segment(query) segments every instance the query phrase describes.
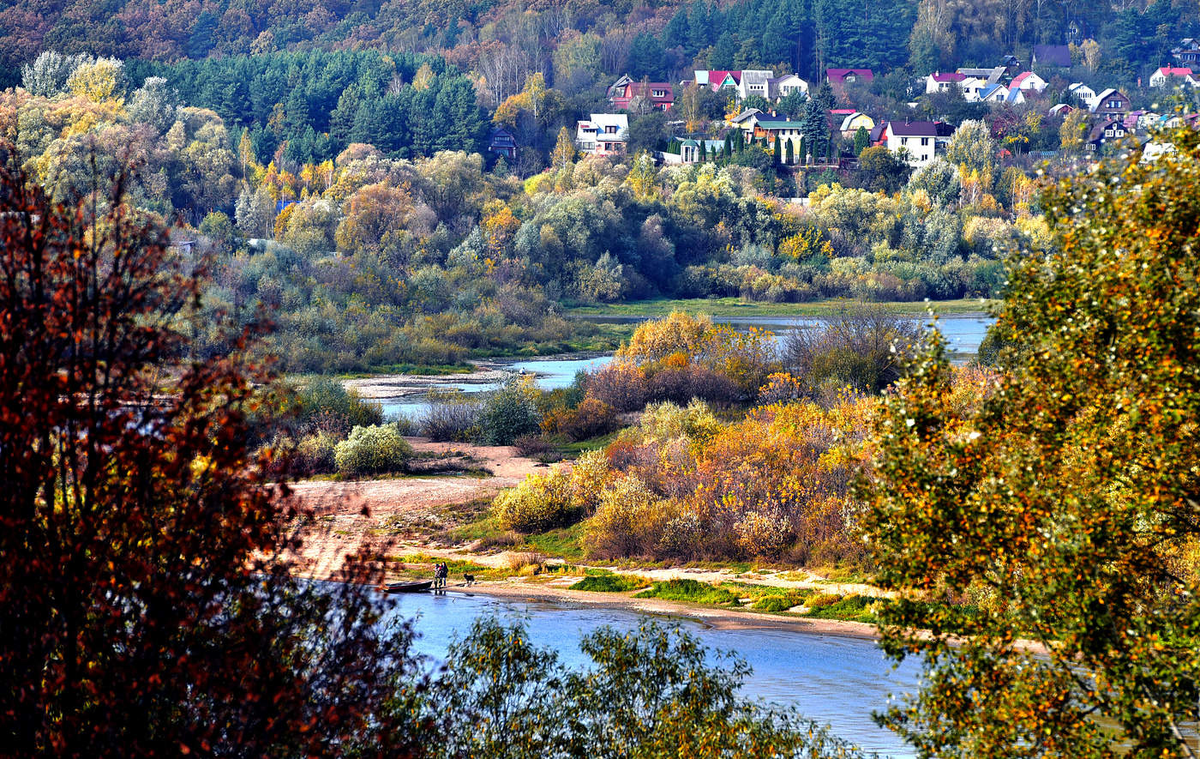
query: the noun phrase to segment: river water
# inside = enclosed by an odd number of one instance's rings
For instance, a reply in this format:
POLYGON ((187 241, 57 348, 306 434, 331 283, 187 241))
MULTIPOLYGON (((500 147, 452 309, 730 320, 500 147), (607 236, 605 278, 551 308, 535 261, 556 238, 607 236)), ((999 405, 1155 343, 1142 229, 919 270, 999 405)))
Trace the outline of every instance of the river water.
MULTIPOLYGON (((910 660, 895 669, 873 641, 856 638, 761 629, 718 629, 692 619, 659 617, 665 621, 676 623, 701 639, 710 650, 731 651, 746 660, 754 670, 743 686, 743 696, 795 707, 805 716, 830 726, 835 734, 881 756, 910 757, 915 755, 896 735, 875 725, 870 714, 887 708, 889 694, 897 696, 916 691, 920 666, 910 660)), ((443 595, 415 594, 390 597, 396 601, 392 614, 415 620, 418 652, 444 660, 448 642, 456 635, 465 634, 473 620, 482 615, 494 615, 507 620, 523 619, 528 623, 529 635, 534 644, 555 649, 564 665, 583 668, 590 662, 577 648, 581 637, 605 625, 624 631, 634 629, 647 615, 636 611, 588 606, 564 602, 520 601, 452 591, 443 595)))
MULTIPOLYGON (((594 371, 611 361, 611 355, 586 358, 558 358, 515 360, 506 365, 513 371, 537 374, 537 385, 545 390, 569 386, 578 371, 594 371)), ((952 357, 966 358, 974 355, 994 319, 984 314, 966 314, 939 317, 937 327, 947 339, 952 357)), ((753 327, 774 331, 777 345, 783 345, 790 330, 814 328, 822 323, 818 317, 714 317, 714 322, 732 325, 742 329, 753 327)), ((381 399, 385 418, 393 419, 403 415, 413 419, 419 419, 430 406, 425 396, 416 395, 401 398, 381 399)), ((466 393, 476 393, 495 389, 495 385, 462 383, 443 385, 447 389, 458 389, 466 393)), ((628 323, 646 320, 640 317, 588 317, 592 321, 614 323, 628 323)))

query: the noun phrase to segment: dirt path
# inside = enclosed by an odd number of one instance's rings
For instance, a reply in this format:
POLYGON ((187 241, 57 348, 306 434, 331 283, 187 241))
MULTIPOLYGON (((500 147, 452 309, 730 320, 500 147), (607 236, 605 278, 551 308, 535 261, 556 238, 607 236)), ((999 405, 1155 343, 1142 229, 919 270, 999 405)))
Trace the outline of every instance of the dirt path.
MULTIPOLYGON (((442 464, 487 471, 491 476, 471 474, 447 474, 349 482, 317 480, 301 481, 292 486, 295 496, 303 506, 312 509, 316 518, 315 524, 303 533, 304 545, 299 556, 306 573, 322 577, 332 576, 348 554, 364 549, 395 553, 398 541, 412 529, 437 530, 453 526, 453 508, 474 502, 489 501, 502 489, 514 486, 530 473, 547 470, 546 465, 521 456, 513 447, 492 447, 453 443, 436 443, 420 438, 408 438, 418 453, 436 454, 442 464)), ((412 550, 410 545, 399 550, 412 550)))

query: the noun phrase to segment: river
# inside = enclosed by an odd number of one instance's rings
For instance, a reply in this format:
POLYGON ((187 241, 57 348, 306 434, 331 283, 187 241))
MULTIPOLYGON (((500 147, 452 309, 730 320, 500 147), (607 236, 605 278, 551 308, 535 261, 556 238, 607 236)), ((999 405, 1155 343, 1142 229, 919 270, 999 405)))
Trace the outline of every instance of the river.
MULTIPOLYGON (((910 757, 915 753, 894 734, 877 726, 871 719, 872 712, 886 709, 889 695, 916 691, 919 666, 911 660, 896 668, 886 660, 874 641, 850 637, 758 629, 718 629, 687 618, 668 618, 701 639, 710 650, 733 651, 749 663, 754 671, 744 684, 743 695, 797 708, 804 716, 829 725, 835 734, 881 756, 910 757)), ((444 595, 416 594, 390 597, 397 602, 391 613, 415 620, 418 652, 443 660, 451 637, 465 634, 473 620, 482 615, 496 615, 503 619, 525 619, 533 643, 555 649, 564 663, 575 668, 590 663, 577 646, 583 636, 606 624, 620 630, 633 630, 646 615, 632 610, 593 607, 565 602, 520 601, 452 591, 444 595)))
MULTIPOLYGON (((537 374, 539 387, 546 389, 565 387, 572 383, 577 372, 596 370, 611 361, 611 355, 586 358, 557 358, 513 360, 507 364, 510 370, 537 374)), ((976 353, 993 318, 983 314, 965 314, 939 317, 937 327, 947 339, 952 359, 965 360, 976 353)), ((731 325, 743 329, 756 327, 773 331, 778 345, 782 345, 790 330, 811 328, 821 325, 821 319, 814 317, 714 317, 714 322, 731 325)), ((401 415, 414 419, 420 418, 429 407, 428 400, 421 395, 398 398, 389 398, 380 400, 386 418, 394 419, 401 415)), ((493 385, 475 383, 445 384, 446 389, 458 389, 466 393, 482 392, 495 389, 493 385)), ((640 317, 587 317, 598 322, 621 323, 645 321, 640 317)))

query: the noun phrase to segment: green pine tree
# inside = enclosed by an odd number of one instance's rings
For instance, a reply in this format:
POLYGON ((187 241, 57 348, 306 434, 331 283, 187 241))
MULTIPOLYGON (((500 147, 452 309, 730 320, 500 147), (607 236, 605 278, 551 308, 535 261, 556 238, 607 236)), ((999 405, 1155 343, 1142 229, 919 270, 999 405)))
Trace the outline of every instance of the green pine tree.
POLYGON ((870 137, 865 127, 860 126, 855 133, 854 146, 854 152, 856 156, 861 154, 870 144, 870 137))

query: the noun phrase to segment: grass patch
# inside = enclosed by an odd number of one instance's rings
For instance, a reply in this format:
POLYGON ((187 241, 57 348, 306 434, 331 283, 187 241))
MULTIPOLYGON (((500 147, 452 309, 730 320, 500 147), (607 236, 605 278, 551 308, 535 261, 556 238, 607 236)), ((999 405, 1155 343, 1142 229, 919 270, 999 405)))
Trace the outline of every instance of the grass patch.
POLYGON ((620 429, 607 434, 585 440, 573 442, 564 442, 554 447, 555 452, 563 458, 573 459, 587 452, 604 448, 617 438, 620 433, 620 429))
POLYGON ((739 606, 739 596, 722 587, 715 586, 690 579, 674 579, 664 582, 655 582, 652 587, 637 594, 635 598, 653 598, 702 604, 735 606, 739 606))
POLYGON ((872 623, 876 622, 876 612, 881 604, 888 603, 887 599, 856 595, 841 596, 821 594, 808 601, 809 610, 804 616, 811 618, 872 623))
MULTIPOLYGON (((825 316, 858 304, 858 300, 835 298, 793 304, 753 302, 734 297, 696 299, 656 299, 610 304, 579 306, 569 309, 568 314, 585 316, 660 317, 677 310, 719 316, 825 316)), ((874 303, 869 305, 881 306, 894 313, 907 314, 924 314, 929 307, 941 314, 981 313, 999 301, 982 301, 978 299, 957 299, 927 302, 922 301, 874 303)))
POLYGON ((627 575, 620 575, 609 572, 590 572, 584 578, 570 586, 570 590, 597 592, 622 593, 646 587, 648 583, 645 579, 639 577, 627 575))
POLYGON ((526 536, 524 543, 536 550, 549 556, 561 558, 569 562, 580 562, 584 556, 582 541, 585 526, 581 522, 569 527, 556 529, 543 533, 526 536))

